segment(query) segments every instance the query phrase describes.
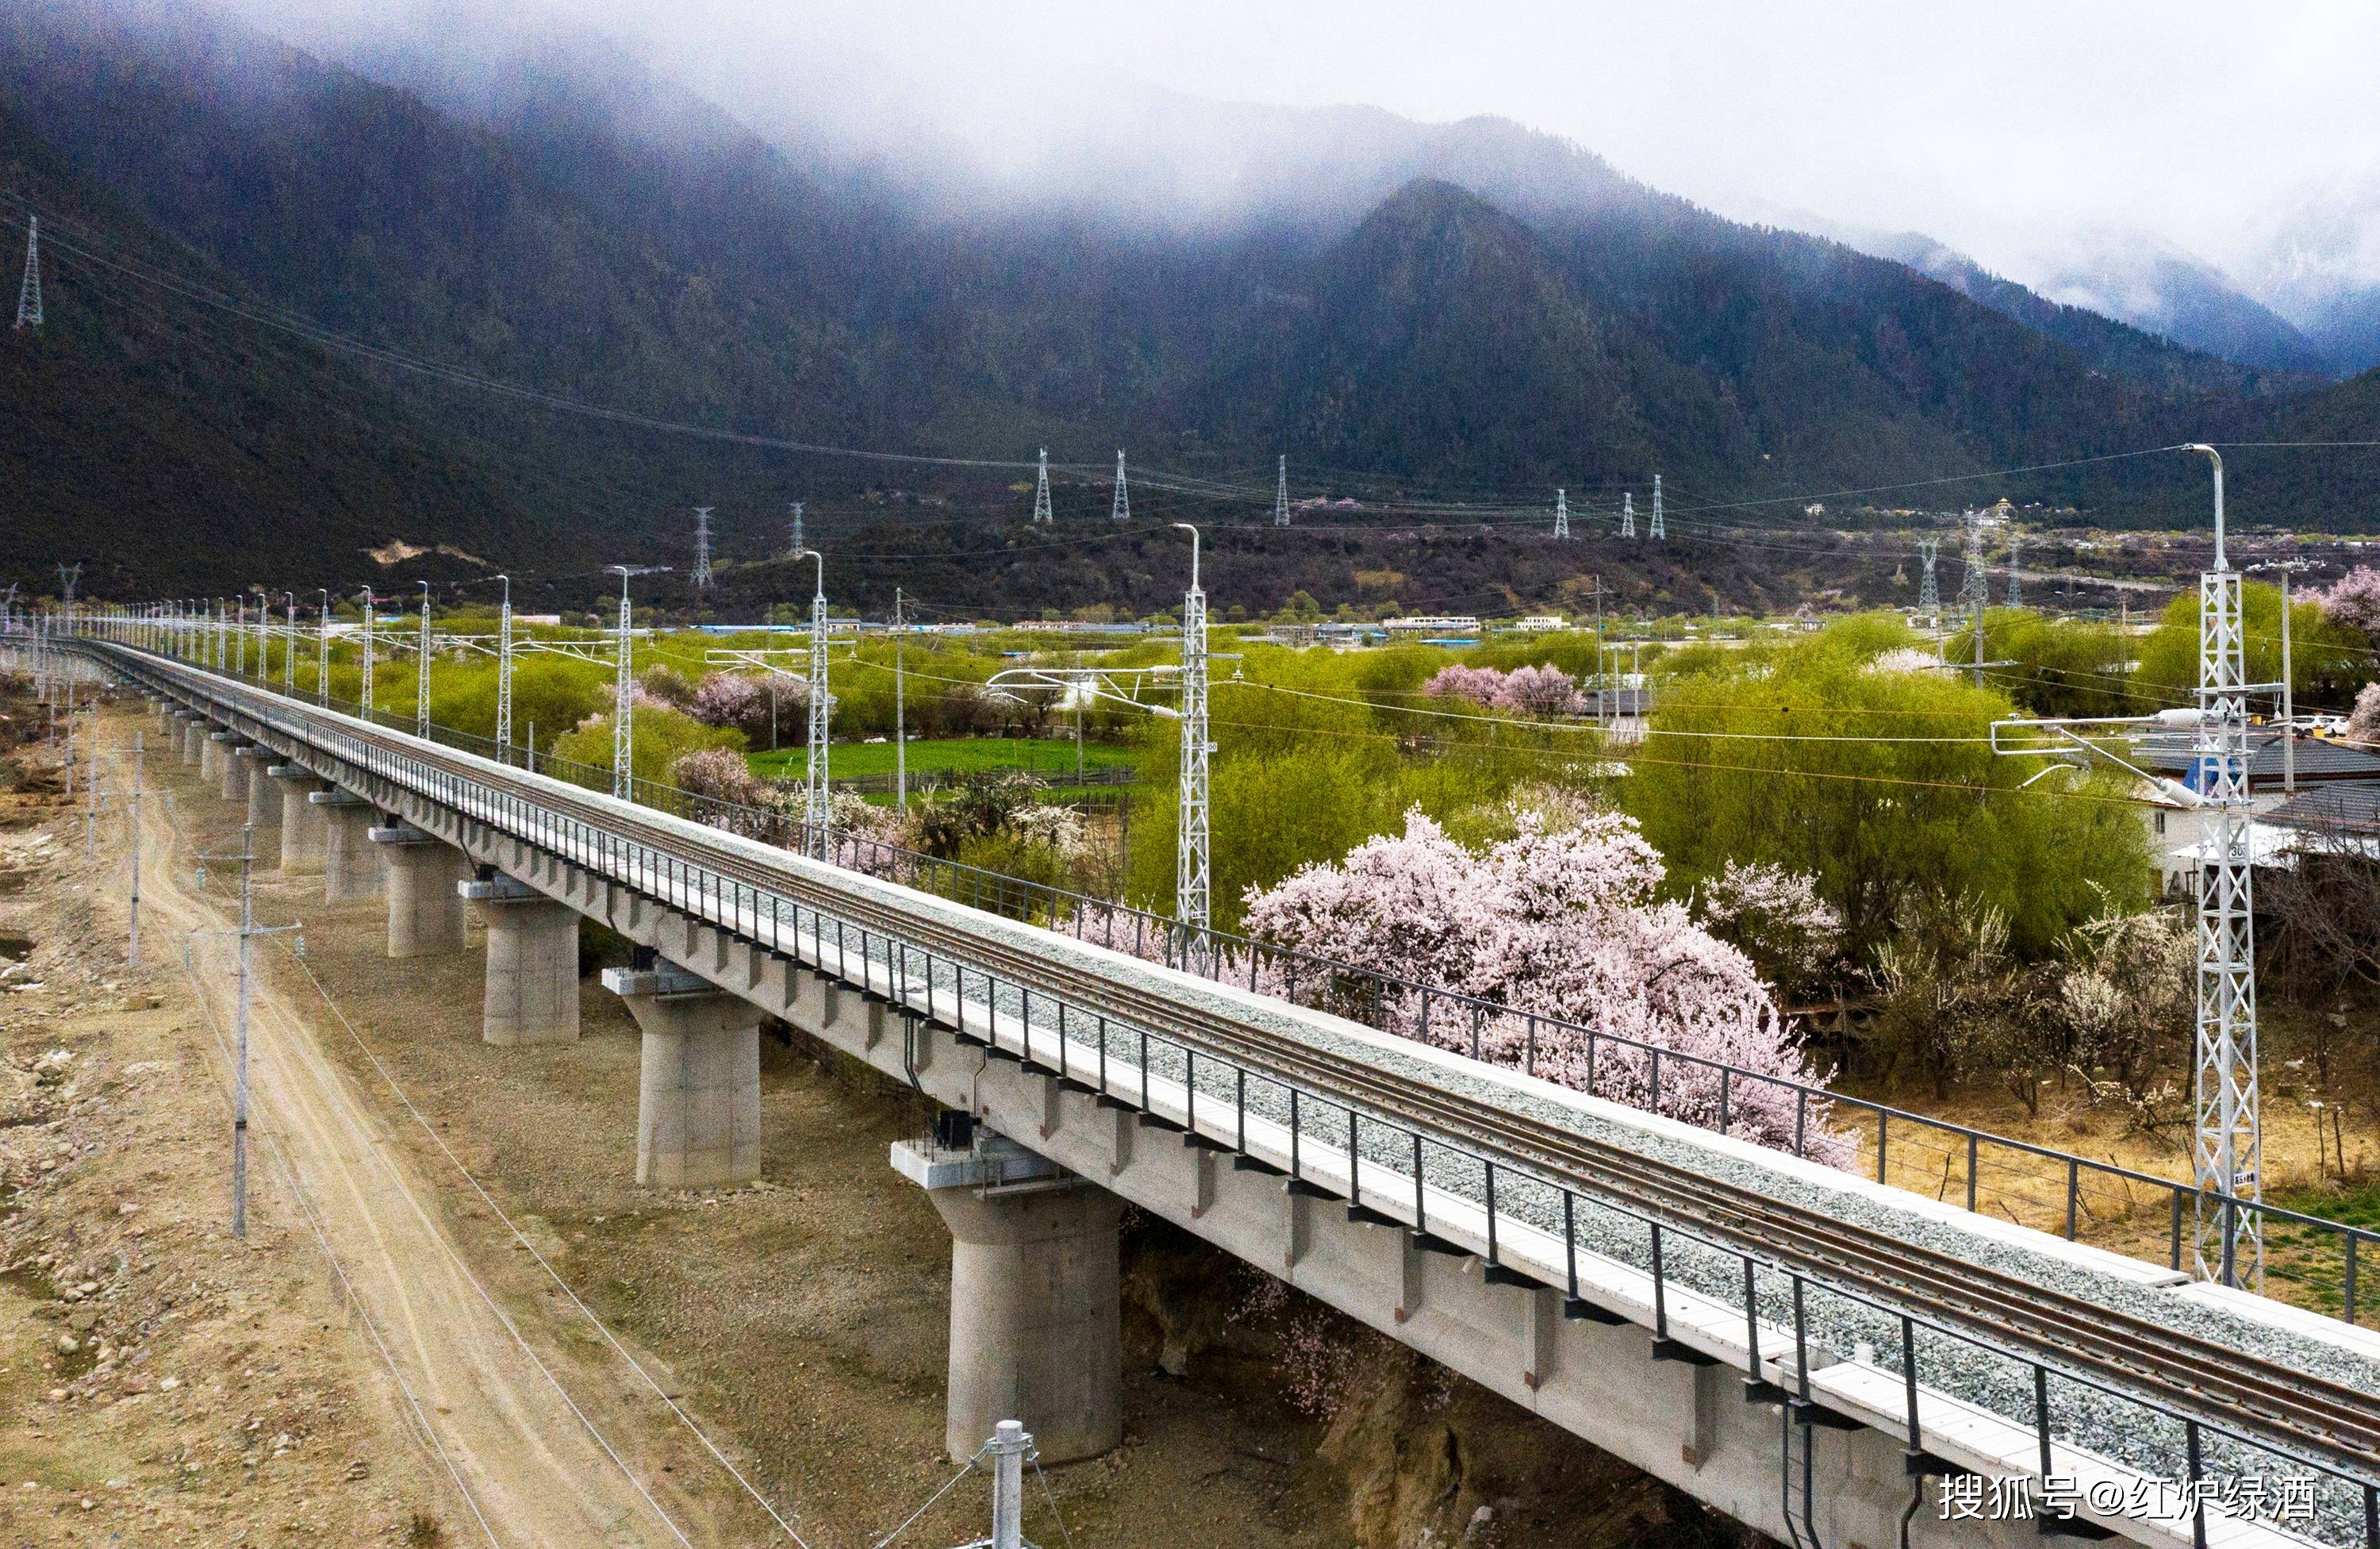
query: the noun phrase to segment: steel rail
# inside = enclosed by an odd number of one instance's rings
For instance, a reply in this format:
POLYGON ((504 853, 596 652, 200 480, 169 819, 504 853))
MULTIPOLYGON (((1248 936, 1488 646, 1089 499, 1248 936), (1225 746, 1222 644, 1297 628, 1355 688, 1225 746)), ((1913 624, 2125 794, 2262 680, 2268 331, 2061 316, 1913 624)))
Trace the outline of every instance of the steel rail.
MULTIPOLYGON (((2380 1402, 2350 1387, 2101 1304, 1588 1137, 1546 1120, 1484 1106, 1420 1079, 1301 1043, 1253 1034, 1234 1019, 1024 949, 726 848, 696 847, 696 836, 577 789, 338 717, 336 735, 620 838, 813 911, 990 969, 1174 1043, 1404 1129, 1453 1137, 1473 1160, 1672 1227, 1706 1245, 1888 1311, 1901 1311, 1990 1351, 2060 1372, 2241 1440, 2367 1482, 2380 1474, 2380 1402)), ((193 674, 211 692, 298 713, 309 745, 319 711, 204 674, 193 674)))

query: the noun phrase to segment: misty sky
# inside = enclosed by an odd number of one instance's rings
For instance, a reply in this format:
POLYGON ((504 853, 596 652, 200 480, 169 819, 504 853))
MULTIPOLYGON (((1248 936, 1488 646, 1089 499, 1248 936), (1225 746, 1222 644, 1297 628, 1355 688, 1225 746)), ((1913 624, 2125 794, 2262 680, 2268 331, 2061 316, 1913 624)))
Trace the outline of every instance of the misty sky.
POLYGON ((2380 278, 2380 4, 2286 2, 2282 5, 1960 3, 1531 4, 1395 0, 903 0, 896 4, 790 5, 759 0, 556 0, 617 33, 646 38, 672 67, 749 118, 933 126, 1002 168, 1027 165, 1051 140, 1080 137, 1108 101, 1150 88, 1230 101, 1308 105, 1366 103, 1429 121, 1492 112, 1575 140, 1640 178, 1741 218, 1777 220, 1800 210, 1858 227, 1923 230, 2022 280, 2095 230, 2138 228, 2222 264, 2253 290, 2267 289, 2279 235, 2325 247, 2364 284, 2380 278))

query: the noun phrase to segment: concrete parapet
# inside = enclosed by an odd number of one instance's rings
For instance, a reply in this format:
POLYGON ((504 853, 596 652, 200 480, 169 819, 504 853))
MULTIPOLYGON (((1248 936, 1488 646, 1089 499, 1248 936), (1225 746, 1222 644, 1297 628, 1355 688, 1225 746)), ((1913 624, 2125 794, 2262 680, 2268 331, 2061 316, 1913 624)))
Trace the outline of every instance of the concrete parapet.
POLYGON ((468 908, 455 889, 470 870, 463 852, 409 823, 398 823, 368 830, 368 837, 382 852, 388 909, 387 955, 394 959, 464 951, 468 944, 468 908))
POLYGON ((1099 1456, 1120 1445, 1123 1428, 1118 1231, 1122 1201, 1000 1137, 980 1132, 967 1148, 904 1141, 892 1148, 894 1167, 923 1186, 953 1236, 945 1449, 954 1460, 967 1458, 1002 1419, 1022 1419, 1047 1461, 1062 1462, 1099 1456))
POLYGON ((310 803, 309 796, 320 788, 320 782, 309 772, 295 765, 272 765, 265 772, 280 789, 280 868, 285 875, 319 875, 323 869, 326 823, 323 810, 310 803))
POLYGON ((672 966, 650 970, 608 969, 603 973, 604 986, 621 996, 642 1031, 637 1181, 667 1188, 730 1187, 750 1181, 759 1174, 758 1009, 672 966))
POLYGON ((490 1045, 516 1046, 575 1042, 579 1038, 578 953, 579 918, 577 910, 506 876, 461 881, 455 889, 462 899, 479 902, 487 929, 483 1039, 490 1045))
POLYGON ((279 793, 266 776, 273 756, 270 750, 253 743, 238 749, 237 756, 242 762, 246 781, 247 822, 251 828, 260 832, 278 829, 282 822, 284 803, 279 793))
POLYGON ((382 860, 368 836, 377 812, 369 801, 342 790, 333 789, 311 792, 307 800, 324 814, 325 825, 323 851, 324 901, 333 904, 359 901, 376 896, 382 885, 382 860))

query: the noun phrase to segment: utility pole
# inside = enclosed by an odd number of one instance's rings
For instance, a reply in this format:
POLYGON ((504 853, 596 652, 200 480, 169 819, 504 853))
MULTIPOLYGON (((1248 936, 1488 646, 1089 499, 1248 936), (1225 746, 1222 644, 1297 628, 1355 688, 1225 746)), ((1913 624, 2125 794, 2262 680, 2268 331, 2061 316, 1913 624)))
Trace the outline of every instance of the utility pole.
POLYGON ((692 590, 698 599, 707 594, 712 584, 710 555, 710 518, 714 507, 696 507, 695 511, 696 524, 694 560, 690 579, 692 590))
POLYGON ((614 565, 606 567, 607 572, 620 575, 622 587, 616 650, 613 767, 611 795, 624 800, 633 800, 633 682, 632 670, 630 578, 666 570, 665 567, 614 565))
POLYGON ((39 331, 44 323, 40 273, 38 239, 38 216, 29 217, 28 245, 15 325, 18 331, 30 327, 39 331))
POLYGON ((140 833, 142 798, 145 771, 145 733, 136 731, 134 747, 135 763, 129 800, 129 916, 128 964, 137 968, 140 964, 140 914, 141 898, 140 833))
POLYGON ((502 587, 498 645, 498 674, 495 729, 501 761, 509 762, 513 705, 512 680, 513 668, 512 614, 509 599, 509 576, 501 573, 497 578, 502 587))
POLYGON ((2208 457, 2213 474, 2215 540, 2213 568, 2201 576, 2200 723, 2196 752, 2204 796, 2214 808, 2211 830, 2203 824, 2198 860, 2199 957, 2194 1107, 2195 1274, 2230 1285, 2262 1280, 2262 1222, 2254 1212, 2243 1222, 2237 1204, 2210 1205, 2213 1198, 2261 1200, 2261 1135, 2253 958, 2252 882, 2247 747, 2247 705, 2241 575, 2228 565, 2226 550, 2221 457, 2213 446, 2194 444, 2186 449, 2208 457))
POLYGON ((2285 799, 2296 794, 2294 743, 2293 676, 2289 589, 2291 571, 2308 567, 2311 562, 2302 559, 2261 562, 2250 567, 2251 572, 2274 571, 2279 574, 2281 645, 2280 707, 2285 799))
POLYGON ((320 599, 320 612, 318 621, 317 691, 318 704, 327 707, 329 701, 330 662, 330 631, 331 611, 327 589, 318 589, 320 599))
POLYGON ((1937 537, 1921 537, 1917 541, 1923 566, 1923 577, 1917 611, 1930 620, 1939 616, 1939 601, 1937 565, 1940 540, 1937 537))
POLYGON ((373 713, 374 663, 375 654, 374 629, 376 618, 376 600, 370 586, 363 588, 364 612, 362 640, 362 659, 359 706, 362 718, 370 721, 373 713))
POLYGON ((430 701, 431 640, 430 584, 425 580, 419 583, 421 591, 417 670, 417 698, 416 736, 427 741, 431 732, 431 704, 430 701))
POLYGON ((1633 506, 1633 492, 1623 492, 1623 508, 1620 536, 1624 539, 1633 540, 1637 537, 1635 518, 1633 506))
POLYGON ((1291 525, 1286 480, 1286 458, 1284 453, 1280 457, 1278 465, 1276 502, 1274 509, 1274 525, 1278 528, 1286 528, 1291 525))
POLYGON ((1973 685, 1980 689, 1984 679, 1984 616, 1987 595, 1987 577, 1984 564, 1980 514, 1970 511, 1968 515, 1965 548, 1965 571, 1962 578, 1961 601, 1971 618, 1974 645, 1972 671, 1973 685))
POLYGON ((285 592, 286 626, 285 642, 285 694, 294 700, 295 694, 296 644, 298 638, 298 622, 295 592, 285 592))
POLYGON ((1649 536, 1655 540, 1662 540, 1666 537, 1663 511, 1662 476, 1657 472, 1654 482, 1653 501, 1649 536))
POLYGON ((905 811, 906 802, 905 759, 905 738, 904 593, 896 585, 893 629, 895 654, 895 698, 896 724, 894 743, 896 762, 895 776, 896 809, 905 811))
POLYGON ((234 932, 196 932, 200 935, 233 934, 237 940, 236 1009, 232 1236, 243 1239, 247 1237, 247 1132, 249 1126, 249 1095, 248 1073, 251 938, 301 931, 302 923, 266 928, 254 923, 252 884, 254 852, 252 824, 243 824, 241 831, 242 848, 237 856, 200 855, 198 884, 205 886, 205 861, 237 860, 241 867, 239 925, 234 932))
POLYGON ((1111 506, 1111 519, 1117 521, 1129 520, 1130 513, 1124 452, 1119 448, 1111 506))
POLYGON ((804 503, 800 501, 790 502, 790 532, 791 545, 788 556, 796 560, 807 551, 804 529, 804 503))
POLYGON ((1180 794, 1177 827, 1176 920, 1190 933, 1184 950, 1205 952, 1209 924, 1209 759, 1213 747, 1208 735, 1206 598, 1198 579, 1199 533, 1192 523, 1173 523, 1192 536, 1192 567, 1183 612, 1180 794))
POLYGON ((1022 1525, 1022 1467, 1032 1440, 1019 1421, 1003 1421, 997 1423, 994 1436, 989 1445, 992 1467, 992 1528, 987 1549, 1023 1549, 1022 1525))
POLYGON ((823 556, 813 549, 806 555, 816 560, 816 582, 811 610, 808 674, 808 704, 805 808, 803 832, 805 853, 816 860, 827 860, 831 837, 831 786, 829 778, 829 736, 828 611, 823 591, 823 556))
POLYGON ((1047 451, 1045 446, 1039 450, 1037 485, 1031 520, 1036 523, 1048 523, 1053 520, 1048 473, 1047 451))
POLYGON ((1568 541, 1571 537, 1570 526, 1566 500, 1566 489, 1558 488, 1552 535, 1556 541, 1568 541))
POLYGON ((2010 609, 2022 607, 2020 567, 2021 563, 2021 534, 2011 527, 2010 537, 2009 573, 2006 592, 2006 606, 2010 609))

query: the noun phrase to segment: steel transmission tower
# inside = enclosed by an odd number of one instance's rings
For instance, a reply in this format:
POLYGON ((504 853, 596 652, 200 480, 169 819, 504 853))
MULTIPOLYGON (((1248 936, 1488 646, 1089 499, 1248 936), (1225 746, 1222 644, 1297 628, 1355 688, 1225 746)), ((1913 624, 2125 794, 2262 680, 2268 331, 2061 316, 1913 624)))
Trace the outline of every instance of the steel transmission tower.
POLYGON ((1940 540, 1937 538, 1919 538, 1917 542, 1923 564, 1923 575, 1918 612, 1929 617, 1937 616, 1939 610, 1939 600, 1937 565, 1940 540))
POLYGON ((1117 453, 1117 462, 1111 506, 1111 519, 1118 521, 1129 520, 1130 513, 1124 452, 1120 448, 1117 453))
POLYGON ((1031 520, 1037 523, 1053 522, 1053 517, 1049 482, 1046 447, 1039 449, 1036 493, 1031 520))
POLYGON ((1210 759, 1208 701, 1207 605, 1198 579, 1198 532, 1191 523, 1174 523, 1193 536, 1191 581, 1184 598, 1182 659, 1181 765, 1177 837, 1176 920, 1190 933, 1184 950, 1205 953, 1209 921, 1210 759))
POLYGON ((429 582, 423 580, 421 587, 419 630, 417 655, 417 700, 416 736, 425 740, 430 737, 430 669, 431 651, 431 594, 429 582))
POLYGON ((621 799, 633 799, 633 683, 632 667, 630 580, 636 576, 665 570, 665 567, 615 565, 606 567, 607 571, 621 576, 622 586, 616 649, 613 764, 611 795, 621 799))
POLYGON ((694 557, 691 577, 691 587, 698 596, 708 592, 712 583, 710 554, 710 517, 714 507, 697 507, 694 557))
POLYGON ((1982 538, 1982 520, 1980 513, 1970 512, 1965 547, 1965 572, 1962 578, 1961 606, 1969 617, 1974 643, 1972 671, 1973 685, 1982 688, 1985 665, 1984 658, 1985 617, 1988 595, 1988 579, 1985 566, 1982 538))
POLYGON ((788 557, 798 559, 807 550, 804 524, 804 503, 800 501, 790 502, 790 532, 791 545, 788 557))
POLYGON ((1620 537, 1633 540, 1637 535, 1633 503, 1633 492, 1623 493, 1623 506, 1620 537))
POLYGON ((1552 535, 1556 540, 1566 541, 1572 537, 1566 501, 1566 489, 1558 489, 1552 535))
POLYGON ((71 608, 75 601, 82 563, 77 562, 72 565, 59 564, 55 567, 60 579, 64 602, 67 607, 71 608))
POLYGON ((2005 602, 2008 608, 2014 609, 2022 606, 2020 570, 2021 535, 2011 528, 2010 540, 2009 572, 2005 602))
POLYGON ((823 591, 823 557, 813 550, 808 554, 818 564, 811 611, 808 691, 808 703, 805 806, 803 823, 804 853, 816 860, 828 860, 831 841, 831 783, 829 775, 830 700, 828 667, 828 611, 823 591))
POLYGON ((1662 475, 1657 473, 1654 480, 1653 500, 1649 536, 1657 541, 1666 537, 1663 510, 1662 475))
POLYGON ((1286 479, 1286 458, 1284 454, 1279 458, 1278 467, 1276 502, 1274 509, 1274 525, 1278 528, 1285 528, 1291 525, 1286 479))
POLYGON ((370 721, 373 711, 374 666, 375 656, 374 635, 376 602, 370 587, 363 588, 364 612, 362 640, 362 654, 359 707, 362 717, 370 721))
POLYGON ((38 216, 29 219, 28 247, 15 325, 19 330, 30 327, 39 330, 44 322, 40 275, 38 240, 38 216))
POLYGON ((2199 666, 2200 724, 2195 753, 2204 797, 2213 809, 2198 849, 2198 999, 2194 1092, 2194 1273, 2228 1285, 2262 1282, 2261 1222, 2256 1213, 2210 1202, 2210 1195, 2253 1201, 2261 1198, 2261 1149, 2256 1031, 2247 730, 2248 708, 2240 574, 2229 567, 2226 554, 2221 458, 2214 447, 2201 445, 2187 448, 2209 458, 2214 480, 2215 548, 2213 568, 2202 575, 2199 666))

